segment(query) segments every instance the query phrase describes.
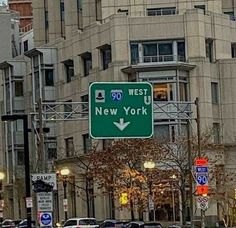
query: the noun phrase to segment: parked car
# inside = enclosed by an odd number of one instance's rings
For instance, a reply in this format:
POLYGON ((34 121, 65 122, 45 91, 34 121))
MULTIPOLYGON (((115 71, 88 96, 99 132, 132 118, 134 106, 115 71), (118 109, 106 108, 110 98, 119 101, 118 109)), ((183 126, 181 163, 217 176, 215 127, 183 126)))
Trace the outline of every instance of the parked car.
POLYGON ((78 228, 76 227, 85 228, 95 228, 100 227, 97 224, 97 222, 95 218, 71 218, 69 219, 65 222, 63 227, 70 228, 78 228))
POLYGON ((15 228, 15 224, 13 220, 9 219, 6 219, 2 222, 2 226, 0 227, 5 228, 15 228))
POLYGON ((127 228, 162 228, 164 227, 160 224, 162 223, 156 222, 149 222, 145 223, 142 221, 133 221, 129 223, 126 227, 127 228))
POLYGON ((131 221, 133 222, 129 222, 126 226, 126 228, 144 228, 144 224, 146 224, 142 221, 131 221))
POLYGON ((126 223, 121 221, 113 220, 106 220, 102 222, 99 226, 101 228, 124 228, 126 223))
MULTIPOLYGON (((20 223, 19 223, 17 227, 20 228, 27 228, 27 219, 22 220, 20 223)), ((31 221, 31 227, 34 228, 35 226, 35 221, 31 221)))
POLYGON ((144 228, 162 228, 164 227, 160 224, 162 223, 156 222, 149 222, 144 224, 144 228))

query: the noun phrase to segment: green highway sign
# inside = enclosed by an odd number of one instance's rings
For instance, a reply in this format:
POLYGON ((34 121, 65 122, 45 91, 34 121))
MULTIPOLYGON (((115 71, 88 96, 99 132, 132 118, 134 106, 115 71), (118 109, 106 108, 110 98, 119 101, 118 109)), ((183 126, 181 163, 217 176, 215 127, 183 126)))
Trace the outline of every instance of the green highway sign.
POLYGON ((128 82, 93 82, 89 88, 89 126, 90 136, 96 139, 119 138, 150 138, 153 134, 153 99, 152 84, 145 82, 136 82, 132 83, 128 82))

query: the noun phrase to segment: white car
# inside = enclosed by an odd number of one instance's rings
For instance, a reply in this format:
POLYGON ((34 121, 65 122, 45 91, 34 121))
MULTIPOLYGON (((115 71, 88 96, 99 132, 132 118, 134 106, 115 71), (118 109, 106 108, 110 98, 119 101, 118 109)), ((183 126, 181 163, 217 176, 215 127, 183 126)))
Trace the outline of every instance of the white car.
POLYGON ((69 219, 65 222, 63 227, 68 228, 97 228, 98 226, 95 218, 71 218, 69 219))

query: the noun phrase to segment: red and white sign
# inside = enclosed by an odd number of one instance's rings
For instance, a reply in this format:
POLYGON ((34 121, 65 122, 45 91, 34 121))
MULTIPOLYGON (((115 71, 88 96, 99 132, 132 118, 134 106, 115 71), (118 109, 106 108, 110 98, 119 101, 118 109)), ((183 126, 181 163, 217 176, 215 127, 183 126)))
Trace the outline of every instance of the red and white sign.
POLYGON ((208 160, 204 158, 197 158, 195 161, 195 166, 208 166, 208 160))
POLYGON ((197 208, 203 210, 209 209, 208 208, 208 204, 209 200, 208 197, 204 196, 198 196, 197 198, 196 196, 197 208))
POLYGON ((26 200, 26 208, 32 208, 33 206, 32 197, 27 197, 26 200))

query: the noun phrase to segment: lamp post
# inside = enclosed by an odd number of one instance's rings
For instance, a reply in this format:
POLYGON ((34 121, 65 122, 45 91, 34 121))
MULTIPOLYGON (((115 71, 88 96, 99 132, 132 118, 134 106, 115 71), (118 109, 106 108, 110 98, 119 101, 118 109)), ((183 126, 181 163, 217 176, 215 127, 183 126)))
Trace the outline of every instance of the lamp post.
POLYGON ((175 207, 175 194, 174 190, 175 192, 174 186, 174 182, 176 179, 177 178, 175 174, 174 174, 170 177, 172 180, 172 203, 173 217, 173 222, 177 221, 176 220, 175 207))
MULTIPOLYGON (((25 191, 26 201, 31 197, 30 186, 30 169, 29 162, 30 164, 29 153, 29 147, 28 130, 29 132, 28 125, 28 116, 25 114, 15 114, 13 115, 4 115, 1 117, 2 121, 6 121, 4 122, 10 121, 14 121, 19 120, 19 119, 23 121, 23 125, 24 141, 24 159, 25 177, 25 191)), ((31 207, 26 204, 27 220, 27 227, 30 228, 31 228, 31 207)))
MULTIPOLYGON (((149 200, 148 204, 149 214, 149 221, 153 220, 152 219, 151 212, 153 209, 153 219, 155 222, 155 206, 153 200, 152 184, 152 180, 150 180, 149 183, 149 200)), ((146 161, 145 163, 144 161, 144 165, 143 163, 145 169, 150 170, 154 169, 155 167, 155 162, 151 161, 146 161)))
POLYGON ((67 183, 68 175, 70 174, 70 170, 66 167, 65 167, 60 170, 60 174, 62 177, 63 184, 64 194, 64 199, 63 203, 65 215, 65 222, 68 218, 67 209, 68 205, 67 196, 67 183))
POLYGON ((2 172, 0 172, 0 224, 2 224, 3 218, 3 204, 4 206, 3 198, 2 194, 3 188, 2 182, 5 177, 5 174, 2 172))

